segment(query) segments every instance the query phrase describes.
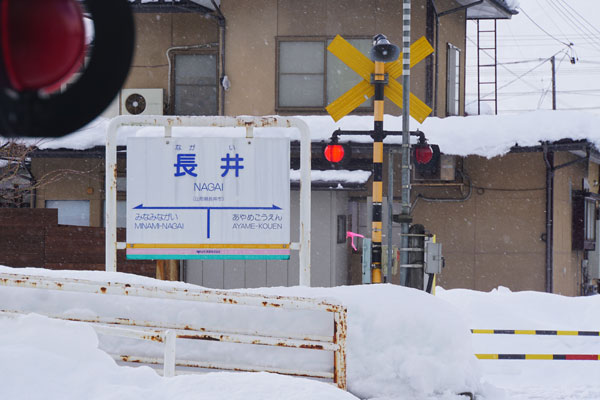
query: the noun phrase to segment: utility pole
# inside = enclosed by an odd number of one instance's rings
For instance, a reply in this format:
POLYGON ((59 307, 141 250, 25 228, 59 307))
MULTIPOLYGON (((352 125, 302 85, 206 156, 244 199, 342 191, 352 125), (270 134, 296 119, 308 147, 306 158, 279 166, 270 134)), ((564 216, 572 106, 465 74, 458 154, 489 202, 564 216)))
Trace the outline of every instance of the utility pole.
POLYGON ((555 110, 557 109, 556 104, 556 70, 555 66, 556 62, 555 56, 552 56, 551 59, 552 79, 552 109, 555 110))
MULTIPOLYGON (((410 181, 410 113, 409 107, 410 85, 410 44, 411 22, 411 0, 403 0, 403 74, 402 78, 403 90, 402 117, 402 159, 401 182, 401 232, 400 265, 403 266, 409 264, 408 254, 407 250, 409 246, 408 236, 410 225, 410 210, 411 206, 410 181)), ((406 286, 408 274, 406 268, 400 267, 400 273, 401 285, 406 286)))

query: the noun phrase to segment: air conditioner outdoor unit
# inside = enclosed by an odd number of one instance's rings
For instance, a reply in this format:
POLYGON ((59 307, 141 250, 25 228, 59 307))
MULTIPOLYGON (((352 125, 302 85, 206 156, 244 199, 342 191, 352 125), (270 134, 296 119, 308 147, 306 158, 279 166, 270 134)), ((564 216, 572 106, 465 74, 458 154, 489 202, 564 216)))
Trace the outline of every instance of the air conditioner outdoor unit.
POLYGON ((163 115, 163 89, 159 88, 157 89, 125 89, 121 90, 120 98, 121 100, 121 115, 163 115))

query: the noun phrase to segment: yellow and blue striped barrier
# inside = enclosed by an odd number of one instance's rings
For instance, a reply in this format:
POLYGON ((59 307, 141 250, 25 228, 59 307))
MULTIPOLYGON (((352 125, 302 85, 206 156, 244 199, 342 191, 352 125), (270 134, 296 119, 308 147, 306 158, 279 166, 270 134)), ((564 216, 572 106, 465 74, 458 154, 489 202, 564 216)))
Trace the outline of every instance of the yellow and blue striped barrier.
POLYGON ((487 360, 582 360, 593 360, 595 361, 600 360, 600 355, 596 354, 474 354, 478 359, 487 360))
POLYGON ((560 330, 520 330, 478 329, 471 329, 472 334, 498 334, 521 335, 540 335, 563 336, 600 336, 600 331, 582 331, 560 330))
MULTIPOLYGON (((485 360, 574 360, 587 361, 592 360, 596 361, 600 360, 600 355, 596 354, 511 354, 507 353, 501 354, 481 354, 474 354, 478 359, 485 360)), ((497 329, 471 329, 472 334, 510 335, 528 335, 551 336, 578 336, 591 337, 600 336, 600 331, 587 331, 565 330, 519 330, 497 329)))

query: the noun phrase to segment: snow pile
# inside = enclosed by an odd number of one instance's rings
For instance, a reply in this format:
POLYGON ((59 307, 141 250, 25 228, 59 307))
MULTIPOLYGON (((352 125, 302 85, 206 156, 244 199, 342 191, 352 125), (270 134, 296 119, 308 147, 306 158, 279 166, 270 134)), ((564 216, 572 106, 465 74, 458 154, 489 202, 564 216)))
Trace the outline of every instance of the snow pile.
MULTIPOLYGON (((545 110, 511 115, 482 115, 465 117, 427 118, 422 125, 411 119, 411 130, 420 130, 424 132, 430 143, 439 145, 442 153, 462 156, 477 155, 490 158, 507 154, 514 145, 525 146, 537 146, 543 141, 555 141, 563 139, 587 140, 600 150, 600 115, 576 111, 549 111, 545 110)), ((58 149, 62 148, 82 150, 105 145, 107 120, 99 118, 79 131, 61 138, 41 141, 39 149, 58 149)), ((369 116, 347 116, 336 123, 328 116, 298 116, 309 125, 313 142, 328 141, 334 130, 373 130, 373 118, 369 116)), ((173 136, 244 136, 244 129, 240 128, 173 128, 173 136)), ((125 145, 127 136, 162 136, 162 128, 146 128, 122 127, 119 134, 118 145, 125 145)), ((283 128, 256 128, 255 136, 288 136, 296 140, 300 138, 296 129, 283 128)), ((402 132, 402 117, 384 115, 384 130, 402 132)), ((368 134, 359 136, 341 136, 340 141, 371 143, 372 139, 368 134)), ((401 136, 387 136, 385 143, 401 143, 401 136)))
POLYGON ((252 293, 314 297, 330 297, 339 300, 348 307, 348 336, 347 375, 349 390, 361 398, 394 398, 401 395, 411 399, 427 396, 451 395, 467 391, 480 391, 476 360, 472 355, 471 336, 463 318, 449 305, 433 296, 413 289, 390 285, 365 285, 328 288, 266 288, 247 290, 252 293))
MULTIPOLYGON (((242 292, 321 298, 325 297, 342 303, 348 307, 347 378, 349 391, 362 398, 409 398, 413 399, 458 398, 455 394, 466 391, 481 392, 480 379, 471 344, 471 335, 462 317, 447 303, 423 292, 391 285, 374 285, 332 288, 268 288, 248 290, 242 292)), ((75 311, 91 315, 107 315, 145 320, 157 320, 201 326, 237 324, 252 329, 265 322, 275 331, 305 333, 300 329, 313 329, 312 334, 320 334, 313 322, 324 316, 331 325, 331 315, 312 315, 307 312, 295 314, 293 319, 275 319, 273 314, 250 313, 242 306, 231 306, 225 314, 222 304, 200 309, 195 304, 168 300, 128 298, 47 291, 43 290, 0 287, 3 309, 17 308, 69 315, 75 311)), ((332 353, 320 351, 273 348, 265 346, 238 345, 209 342, 197 348, 178 340, 177 347, 178 358, 186 359, 220 357, 213 361, 232 362, 233 357, 243 363, 259 360, 274 365, 285 365, 291 361, 294 368, 332 370, 332 353), (217 351, 207 345, 221 346, 217 351), (298 355, 290 350, 305 352, 298 355), (306 353, 318 353, 315 357, 306 353)), ((59 369, 49 372, 51 382, 67 384, 79 379, 78 371, 97 368, 105 370, 104 384, 118 385, 122 382, 150 382, 150 372, 131 372, 132 377, 112 382, 116 368, 106 357, 90 356, 90 362, 99 366, 89 366, 82 360, 86 351, 79 348, 65 354, 73 359, 71 365, 81 365, 73 372, 59 369)), ((163 287, 198 288, 193 285, 175 282, 167 282, 126 274, 95 271, 54 271, 0 267, 0 272, 38 274, 51 276, 157 285, 163 287)), ((21 340, 25 354, 40 344, 33 338, 16 331, 9 321, 0 318, 0 331, 21 336, 3 342, 21 340)), ((58 333, 52 326, 66 327, 59 322, 49 327, 34 320, 41 333, 49 328, 48 334, 40 334, 49 340, 64 340, 65 344, 77 341, 69 335, 58 333)), ((32 375, 21 370, 9 379, 11 389, 0 387, 0 393, 26 385, 32 375)), ((115 339, 101 336, 99 346, 118 354, 124 354, 115 339)), ((76 328, 87 344, 100 354, 93 333, 76 328)), ((161 357, 162 345, 148 342, 150 355, 161 357)), ((11 369, 12 357, 0 357, 1 369, 11 369)), ((11 351, 12 345, 6 349, 0 339, 0 351, 11 351)), ((46 389, 41 382, 40 392, 52 391, 53 386, 46 389)), ((23 367, 35 363, 30 357, 23 367)), ((140 383, 136 390, 152 385, 140 383)), ((288 394, 282 393, 279 398, 291 398, 288 394)), ((139 398, 146 397, 148 392, 142 391, 139 398)), ((303 398, 326 398, 309 396, 303 398)), ((125 368, 123 374, 129 374, 125 368)))
POLYGON ((107 354, 97 348, 98 339, 93 329, 87 325, 50 319, 33 314, 14 319, 0 319, 0 374, 2 381, 0 388, 0 399, 56 399, 67 400, 72 399, 105 400, 110 399, 133 400, 194 399, 229 400, 271 400, 290 399, 349 400, 357 398, 326 383, 265 373, 212 373, 204 375, 188 375, 164 378, 148 367, 131 368, 118 366, 107 354))
MULTIPOLYGON (((140 400, 172 398, 184 399, 305 399, 450 400, 465 399, 456 393, 472 390, 480 400, 529 400, 535 398, 550 400, 600 399, 600 389, 595 383, 600 375, 600 361, 528 360, 477 360, 472 354, 600 354, 599 336, 556 335, 552 336, 470 334, 468 329, 492 329, 600 331, 600 321, 596 318, 600 305, 600 296, 573 298, 537 292, 514 292, 502 287, 486 293, 462 289, 445 290, 438 287, 436 297, 415 290, 387 285, 330 288, 265 288, 239 290, 244 293, 325 298, 344 303, 348 308, 347 373, 349 389, 355 396, 341 391, 327 383, 263 373, 214 373, 163 378, 147 367, 130 368, 117 365, 102 349, 117 351, 122 343, 113 343, 84 324, 54 320, 34 314, 16 318, 0 318, 0 398, 123 399, 140 400)), ((318 330, 313 323, 317 317, 308 313, 284 321, 260 314, 209 308, 202 314, 193 303, 158 299, 148 300, 6 287, 0 286, 0 303, 3 309, 36 309, 40 313, 103 315, 123 316, 205 325, 239 323, 251 329, 265 322, 275 330, 299 332, 301 328, 318 330)), ((199 287, 179 282, 166 282, 128 274, 93 271, 54 271, 39 269, 16 269, 0 266, 0 272, 75 278, 194 289, 199 287)), ((274 348, 263 354, 248 346, 226 349, 226 356, 236 355, 251 361, 285 362, 291 354, 294 369, 332 368, 331 353, 308 350, 300 351, 326 354, 326 360, 297 355, 274 348)), ((178 339, 177 346, 178 358, 196 357, 195 350, 178 339)), ((203 347, 200 352, 206 361, 225 355, 203 347)), ((162 345, 156 343, 155 356, 161 357, 162 345)))
POLYGON ((503 0, 509 9, 514 10, 515 10, 520 7, 520 0, 503 0))
MULTIPOLYGON (((600 321, 596 317, 600 308, 600 296, 580 297, 571 297, 535 292, 511 292, 508 288, 501 287, 488 293, 461 289, 445 290, 437 288, 436 296, 456 307, 472 329, 594 331, 600 331, 600 321)), ((600 388, 595 383, 600 375, 600 361, 524 360, 481 360, 480 365, 485 382, 505 390, 506 399, 517 400, 542 399, 571 400, 600 399, 600 388)), ((500 354, 600 354, 600 341, 598 335, 590 336, 559 335, 553 336, 515 335, 496 335, 474 334, 472 340, 475 353, 500 354)))

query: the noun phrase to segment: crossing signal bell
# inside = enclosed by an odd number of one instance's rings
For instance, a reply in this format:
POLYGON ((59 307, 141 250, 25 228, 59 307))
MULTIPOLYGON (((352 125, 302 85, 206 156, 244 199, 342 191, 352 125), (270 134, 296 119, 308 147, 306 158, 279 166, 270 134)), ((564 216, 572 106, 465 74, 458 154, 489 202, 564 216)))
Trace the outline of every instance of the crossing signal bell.
POLYGON ((373 46, 370 52, 370 57, 372 61, 381 62, 392 62, 398 59, 400 52, 399 47, 390 43, 386 36, 382 34, 379 34, 373 37, 373 46))
POLYGON ((133 17, 127 0, 0 0, 0 136, 45 137, 59 137, 79 129, 97 117, 114 100, 127 76, 132 59, 134 44, 134 32, 133 17), (79 78, 62 93, 55 92, 82 67, 86 51, 84 18, 81 3, 94 24, 94 37, 88 61, 79 78))

